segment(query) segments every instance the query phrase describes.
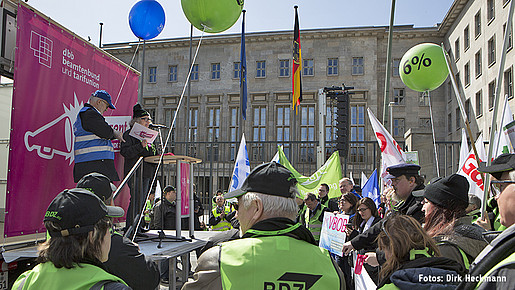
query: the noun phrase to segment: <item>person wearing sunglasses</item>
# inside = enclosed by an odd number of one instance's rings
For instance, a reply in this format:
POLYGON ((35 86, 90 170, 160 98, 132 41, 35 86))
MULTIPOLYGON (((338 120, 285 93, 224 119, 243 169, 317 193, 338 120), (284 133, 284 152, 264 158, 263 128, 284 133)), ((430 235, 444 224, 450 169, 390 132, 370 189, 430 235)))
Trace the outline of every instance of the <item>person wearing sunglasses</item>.
MULTIPOLYGON (((137 103, 133 108, 133 116, 130 122, 129 121, 130 128, 124 132, 123 136, 126 141, 121 144, 120 153, 124 158, 124 176, 126 176, 140 157, 144 157, 153 156, 158 154, 155 144, 148 144, 146 140, 141 140, 129 135, 135 123, 137 123, 147 128, 152 124, 152 119, 149 113, 143 109, 141 105, 137 103)), ((143 185, 140 184, 140 177, 141 171, 139 170, 135 173, 127 183, 130 190, 130 202, 127 210, 126 225, 127 230, 133 223, 136 216, 141 212, 145 202, 152 178, 153 178, 155 171, 157 165, 143 161, 143 185)))
POLYGON ((90 97, 88 101, 80 110, 73 126, 74 140, 74 165, 73 172, 74 182, 76 183, 84 176, 90 173, 95 172, 101 173, 105 175, 112 181, 118 181, 120 180, 115 168, 114 159, 114 149, 111 140, 116 139, 125 142, 121 132, 113 129, 105 120, 103 115, 109 108, 114 110, 115 108, 111 101, 111 96, 104 90, 96 90, 90 97))
POLYGON ((492 161, 488 167, 485 162, 479 166, 478 171, 484 173, 488 173, 492 176, 491 185, 491 194, 498 204, 500 223, 507 228, 499 234, 478 256, 471 265, 469 273, 473 277, 481 277, 483 279, 463 281, 458 287, 458 289, 512 289, 515 284, 515 175, 515 154, 502 154, 492 161))
POLYGON ((448 257, 454 259, 462 265, 468 270, 471 263, 483 249, 487 244, 482 235, 485 230, 479 226, 472 223, 472 217, 466 215, 465 211, 469 203, 468 193, 470 188, 469 183, 463 175, 453 174, 443 178, 435 178, 425 187, 423 210, 425 214, 425 221, 424 228, 431 237, 436 241, 442 256, 448 257))

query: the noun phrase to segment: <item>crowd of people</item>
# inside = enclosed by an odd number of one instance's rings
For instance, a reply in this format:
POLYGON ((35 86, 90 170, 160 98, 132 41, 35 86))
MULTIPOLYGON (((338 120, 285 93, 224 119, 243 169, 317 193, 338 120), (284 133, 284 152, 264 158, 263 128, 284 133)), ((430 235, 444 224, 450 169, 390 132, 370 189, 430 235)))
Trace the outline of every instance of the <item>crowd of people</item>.
MULTIPOLYGON (((515 234, 515 154, 502 154, 489 165, 483 164, 477 170, 492 177, 490 193, 485 213, 481 214, 481 198, 470 193, 467 178, 457 174, 435 178, 426 183, 419 173, 420 165, 400 164, 386 168, 391 185, 383 190, 379 202, 364 196, 350 178, 340 179, 338 196, 329 198, 330 186, 325 184, 301 198, 293 174, 284 166, 275 162, 259 165, 250 173, 239 189, 226 193, 219 191, 214 194, 208 225, 199 220, 204 211, 200 200, 195 195, 195 230, 210 229, 217 232, 202 249, 197 249, 198 264, 190 280, 183 285, 183 289, 334 289, 357 289, 358 264, 352 259, 354 252, 364 259, 364 269, 378 289, 511 289, 515 283, 515 234), (319 247, 325 213, 347 215, 348 219, 341 253, 336 254, 319 247)), ((120 180, 114 169, 112 138, 122 140, 121 151, 126 160, 125 173, 129 171, 138 158, 158 154, 155 146, 110 128, 101 115, 109 108, 115 108, 107 91, 96 91, 80 112, 74 125, 76 138, 74 176, 77 186, 59 193, 49 205, 43 219, 49 238, 40 246, 37 266, 18 277, 12 289, 155 289, 168 275, 168 262, 159 266, 140 252, 137 245, 117 232, 111 219, 125 215, 123 209, 113 205, 114 181, 120 180)), ((127 230, 141 208, 144 214, 143 221, 149 229, 175 229, 180 222, 182 228, 189 227, 187 217, 177 221, 176 192, 174 186, 166 186, 160 199, 154 202, 154 195, 145 196, 150 186, 150 176, 145 173, 131 185, 131 203, 127 217, 127 230)), ((135 105, 131 125, 138 123, 148 128, 151 117, 140 105, 135 105)), ((144 164, 150 172, 153 164, 144 164)))

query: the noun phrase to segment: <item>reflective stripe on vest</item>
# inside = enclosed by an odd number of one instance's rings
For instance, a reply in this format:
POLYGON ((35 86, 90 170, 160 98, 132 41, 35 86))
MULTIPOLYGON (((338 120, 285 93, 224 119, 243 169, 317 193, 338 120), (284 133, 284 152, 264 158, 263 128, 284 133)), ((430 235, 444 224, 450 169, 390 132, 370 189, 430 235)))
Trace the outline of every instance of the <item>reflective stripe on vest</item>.
POLYGON ((318 220, 321 215, 326 207, 324 205, 320 204, 321 205, 320 210, 318 210, 310 219, 310 214, 311 210, 307 209, 306 208, 305 215, 306 227, 312 234, 317 241, 320 240, 321 228, 322 228, 322 224, 323 223, 318 220))
MULTIPOLYGON (((217 231, 226 231, 232 229, 232 224, 224 219, 222 219, 219 223, 213 226, 212 225, 212 230, 217 231)), ((219 217, 221 214, 222 213, 217 213, 216 206, 212 211, 212 212, 215 217, 219 217)), ((224 211, 226 215, 230 213, 230 211, 229 207, 224 207, 224 211)))
MULTIPOLYGON (((75 138, 74 143, 74 147, 75 163, 106 159, 114 159, 114 151, 113 146, 111 141, 106 139, 101 138, 92 133, 85 130, 82 126, 81 118, 77 114, 77 119, 74 124, 74 134, 75 138)), ((88 107, 83 107, 79 113, 87 111, 88 109, 93 110, 92 108, 88 107)))
POLYGON ((248 289, 252 290, 273 289, 309 289, 314 290, 341 289, 340 279, 327 250, 323 249, 301 240, 286 236, 270 236, 268 237, 245 238, 222 243, 220 253, 220 272, 223 289, 248 289))
MULTIPOLYGON (((478 284, 477 283, 476 289, 479 288, 479 287, 485 280, 488 281, 488 277, 490 277, 493 272, 502 267, 507 266, 511 264, 515 264, 515 252, 509 256, 490 269, 482 278, 478 284)), ((496 284, 499 286, 503 286, 501 282, 500 284, 496 284)), ((506 285, 508 286, 506 287, 512 287, 510 286, 506 285)))

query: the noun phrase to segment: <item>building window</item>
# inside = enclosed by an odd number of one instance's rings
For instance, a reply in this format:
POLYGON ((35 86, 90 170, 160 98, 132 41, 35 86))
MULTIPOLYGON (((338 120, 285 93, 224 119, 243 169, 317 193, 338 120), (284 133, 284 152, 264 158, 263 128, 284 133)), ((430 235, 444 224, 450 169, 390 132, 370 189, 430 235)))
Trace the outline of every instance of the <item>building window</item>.
POLYGON ((400 60, 401 59, 395 59, 393 60, 392 75, 395 76, 400 76, 399 72, 400 60))
POLYGON ((266 77, 266 61, 257 61, 256 64, 256 77, 258 78, 262 78, 266 77))
POLYGON ((233 79, 239 79, 241 75, 241 63, 239 62, 234 62, 233 65, 233 79))
POLYGON ((468 50, 468 49, 470 46, 470 34, 469 27, 468 24, 464 30, 464 51, 468 50))
POLYGON ((191 142, 195 142, 198 141, 197 135, 198 125, 198 108, 190 108, 190 113, 189 120, 190 118, 189 134, 190 140, 191 142))
MULTIPOLYGON (((513 28, 509 31, 508 40, 508 44, 507 51, 511 49, 513 46, 512 36, 512 32, 513 28)), ((506 25, 507 27, 506 22, 503 26, 503 38, 504 38, 506 30, 506 25)))
POLYGON ((149 73, 148 82, 151 83, 156 83, 157 77, 157 67, 149 67, 148 69, 149 73))
MULTIPOLYGON (((175 109, 165 108, 164 111, 164 117, 163 124, 168 125, 166 126, 171 125, 176 110, 175 109)), ((170 140, 167 147, 170 149, 170 152, 174 152, 174 148, 172 147, 175 141, 175 135, 176 131, 177 130, 173 129, 171 133, 170 140)), ((165 128, 161 129, 160 128, 160 133, 164 136, 168 136, 169 130, 171 129, 165 128)), ((174 129, 176 126, 174 123, 174 129)))
POLYGON ((461 126, 461 120, 460 111, 459 107, 457 108, 456 109, 456 130, 458 130, 461 126))
POLYGON ((471 110, 470 112, 471 104, 470 106, 471 102, 470 99, 467 99, 465 102, 464 106, 465 108, 465 112, 467 116, 467 118, 471 118, 472 117, 471 114, 471 110))
POLYGON ((231 116, 230 123, 230 132, 231 150, 230 154, 231 162, 235 160, 239 144, 238 143, 238 126, 239 112, 239 108, 237 107, 231 107, 230 110, 230 118, 231 116))
POLYGON ((290 69, 289 64, 289 60, 287 59, 285 60, 279 60, 279 77, 289 77, 289 73, 290 69))
POLYGON ((394 118, 393 121, 393 133, 394 137, 399 137, 403 138, 404 136, 404 128, 405 119, 403 118, 394 118))
POLYGON ((419 106, 429 106, 429 97, 427 93, 425 92, 419 92, 419 106))
POLYGON ((513 79, 512 68, 510 68, 504 72, 504 93, 507 98, 512 98, 513 96, 513 79))
POLYGON ((452 115, 450 112, 448 115, 447 126, 448 124, 448 133, 452 133, 452 115))
POLYGON ((354 57, 352 61, 352 75, 363 75, 364 73, 364 62, 363 57, 354 57))
POLYGON ((459 87, 461 83, 460 74, 459 72, 455 74, 455 78, 457 82, 457 86, 459 87))
POLYGON ((171 82, 177 82, 177 65, 172 65, 170 66, 169 67, 169 77, 168 81, 171 82))
POLYGON ((489 22, 495 18, 495 7, 494 0, 487 0, 487 18, 488 22, 489 22))
MULTIPOLYGON (((254 106, 253 109, 254 118, 253 123, 253 141, 266 141, 266 106, 254 106)), ((251 158, 255 161, 264 160, 264 154, 263 149, 264 151, 263 143, 255 143, 252 147, 252 151, 251 158)))
POLYGON ((488 65, 490 66, 495 63, 496 52, 495 43, 495 34, 489 41, 488 39, 488 65))
POLYGON ((211 66, 211 80, 219 80, 220 78, 220 63, 212 63, 211 66))
MULTIPOLYGON (((216 142, 220 141, 219 137, 220 135, 220 107, 214 107, 212 108, 208 108, 208 116, 207 129, 208 137, 207 141, 216 142)), ((212 143, 207 145, 207 160, 212 161, 219 161, 219 150, 218 143, 212 143)))
POLYGON ((365 104, 352 104, 350 109, 351 113, 350 120, 350 139, 351 143, 349 145, 349 156, 350 162, 365 162, 365 143, 357 143, 365 140, 365 104))
POLYGON ((192 81, 198 81, 199 79, 199 68, 198 64, 194 64, 192 68, 191 75, 191 77, 190 77, 192 81))
POLYGON ((496 81, 494 80, 488 84, 488 108, 491 109, 493 108, 494 104, 495 93, 496 85, 496 81))
POLYGON ((470 62, 467 62, 464 67, 464 72, 465 76, 464 77, 465 87, 469 86, 470 84, 470 62))
POLYGON ((327 71, 327 75, 330 76, 337 76, 338 74, 338 58, 329 58, 328 60, 327 71))
POLYGON ((475 30, 475 38, 479 37, 479 36, 481 33, 481 11, 479 10, 476 14, 474 18, 475 30))
POLYGON ((456 39, 455 44, 455 50, 454 52, 455 56, 455 60, 458 61, 460 57, 460 46, 459 39, 460 38, 456 39))
POLYGON ((325 136, 326 142, 332 142, 336 141, 336 117, 337 107, 333 105, 331 106, 326 106, 325 125, 325 136))
POLYGON ((482 73, 482 63, 481 48, 475 55, 475 75, 477 79, 482 73))
POLYGON ((402 88, 395 88, 394 91, 394 98, 393 100, 396 105, 404 105, 404 91, 406 91, 402 88))
POLYGON ((277 106, 276 111, 276 130, 278 145, 283 145, 283 150, 286 156, 289 156, 290 150, 290 142, 289 144, 290 138, 290 111, 291 111, 289 106, 277 106))
POLYGON ((482 115, 483 114, 482 109, 482 92, 481 90, 477 92, 475 96, 476 96, 476 117, 478 117, 482 115))
POLYGON ((303 75, 306 76, 314 76, 314 60, 312 59, 304 59, 303 62, 303 75))
MULTIPOLYGON (((315 105, 305 105, 301 107, 300 113, 301 117, 300 132, 300 140, 307 141, 315 141, 315 105)), ((314 162, 316 159, 315 154, 315 150, 313 144, 309 143, 301 143, 300 154, 300 162, 314 162)))

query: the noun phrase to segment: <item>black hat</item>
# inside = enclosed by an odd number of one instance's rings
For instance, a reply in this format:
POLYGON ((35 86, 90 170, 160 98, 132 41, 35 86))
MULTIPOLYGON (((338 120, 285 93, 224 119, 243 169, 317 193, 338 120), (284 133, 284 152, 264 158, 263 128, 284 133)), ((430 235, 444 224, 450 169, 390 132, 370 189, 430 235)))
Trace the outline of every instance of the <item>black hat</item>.
POLYGON ((137 118, 145 116, 149 116, 150 114, 142 108, 142 107, 138 102, 133 108, 133 118, 137 118))
POLYGON ((421 167, 418 165, 414 164, 402 163, 403 164, 399 164, 388 167, 386 170, 389 174, 395 177, 398 177, 404 175, 418 175, 421 167))
POLYGON ((112 100, 110 94, 104 90, 98 90, 93 93, 94 98, 95 97, 100 98, 106 101, 111 109, 115 109, 115 107, 112 103, 112 100))
POLYGON ((225 194, 223 198, 227 199, 240 196, 248 192, 255 192, 265 194, 290 198, 294 198, 294 193, 290 192, 290 187, 295 185, 298 182, 289 169, 278 163, 274 162, 270 162, 258 166, 247 177, 240 188, 225 194))
POLYGON ((500 179, 504 171, 510 171, 515 169, 515 154, 506 153, 499 156, 494 160, 492 162, 490 166, 487 166, 485 161, 481 163, 478 169, 479 172, 489 173, 497 179, 500 179))
POLYGON ((51 221, 59 225, 62 230, 58 231, 49 231, 50 237, 57 237, 92 232, 95 224, 104 217, 121 217, 125 214, 122 208, 114 206, 107 206, 94 194, 87 190, 79 188, 65 190, 57 195, 50 204, 45 214, 44 221, 51 221))
POLYGON ((461 204, 465 209, 468 205, 468 194, 470 186, 468 181, 464 176, 456 174, 451 175, 443 178, 437 178, 432 180, 432 182, 425 187, 424 197, 428 200, 435 204, 444 208, 448 208, 452 210, 451 205, 461 204))
POLYGON ((116 185, 112 184, 110 179, 104 175, 96 172, 88 174, 81 178, 77 184, 76 188, 82 188, 86 189, 90 191, 99 197, 104 203, 111 198, 114 191, 116 191, 116 185))

